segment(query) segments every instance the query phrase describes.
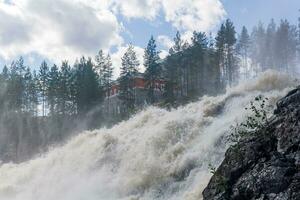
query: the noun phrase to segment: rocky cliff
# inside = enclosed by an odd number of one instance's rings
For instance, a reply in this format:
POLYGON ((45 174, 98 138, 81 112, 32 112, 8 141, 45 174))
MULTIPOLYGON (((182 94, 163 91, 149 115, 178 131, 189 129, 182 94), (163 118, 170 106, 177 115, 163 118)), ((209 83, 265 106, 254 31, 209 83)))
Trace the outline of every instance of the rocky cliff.
POLYGON ((270 122, 264 127, 252 134, 245 137, 235 145, 229 148, 222 163, 218 169, 217 169, 203 193, 204 200, 225 200, 229 199, 238 200, 256 199, 263 200, 300 200, 300 105, 300 87, 291 92, 277 103, 277 108, 274 112, 274 116, 270 122))

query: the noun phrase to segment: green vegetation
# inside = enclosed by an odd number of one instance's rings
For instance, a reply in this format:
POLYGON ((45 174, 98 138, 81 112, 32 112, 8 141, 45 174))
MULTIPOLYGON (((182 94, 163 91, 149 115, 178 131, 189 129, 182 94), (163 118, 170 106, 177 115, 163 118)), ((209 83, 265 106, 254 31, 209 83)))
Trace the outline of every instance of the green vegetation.
POLYGON ((268 98, 267 98, 260 95, 253 99, 255 100, 250 102, 250 106, 245 108, 245 110, 249 110, 250 112, 249 116, 247 116, 244 122, 236 124, 236 125, 231 127, 230 135, 229 135, 228 139, 230 143, 236 144, 243 138, 252 134, 256 134, 256 132, 269 124, 268 118, 268 114, 269 114, 271 110, 269 105, 268 104, 268 98))

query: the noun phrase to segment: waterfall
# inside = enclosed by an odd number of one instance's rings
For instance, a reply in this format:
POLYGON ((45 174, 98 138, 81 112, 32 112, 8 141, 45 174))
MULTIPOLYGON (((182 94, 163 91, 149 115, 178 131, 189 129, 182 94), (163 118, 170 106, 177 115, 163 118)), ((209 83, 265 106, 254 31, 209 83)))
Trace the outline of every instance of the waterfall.
POLYGON ((0 200, 6 200, 200 200, 202 192, 211 177, 209 165, 217 166, 221 163, 228 144, 224 141, 231 125, 243 120, 249 111, 244 109, 255 97, 261 94, 269 98, 271 104, 275 104, 277 100, 285 95, 296 83, 288 76, 269 70, 254 80, 242 83, 235 87, 227 90, 226 94, 214 97, 204 96, 197 102, 169 111, 153 107, 140 112, 127 121, 122 122, 111 128, 84 132, 70 140, 64 145, 52 149, 47 153, 27 162, 16 164, 11 163, 0 165, 0 200))

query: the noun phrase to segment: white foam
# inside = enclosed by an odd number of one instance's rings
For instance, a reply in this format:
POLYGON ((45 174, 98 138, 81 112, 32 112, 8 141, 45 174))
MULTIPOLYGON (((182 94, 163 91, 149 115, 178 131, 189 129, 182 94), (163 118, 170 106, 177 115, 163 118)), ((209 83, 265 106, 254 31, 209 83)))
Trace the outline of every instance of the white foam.
POLYGON ((217 97, 204 97, 199 101, 180 108, 176 110, 168 111, 152 107, 138 114, 129 120, 121 123, 110 129, 102 129, 91 132, 85 132, 74 138, 65 145, 54 149, 41 157, 21 164, 3 164, 0 168, 0 200, 6 200, 144 200, 148 199, 177 200, 201 200, 201 193, 208 182, 211 175, 208 167, 210 163, 216 166, 222 161, 226 147, 222 142, 222 138, 231 125, 245 116, 246 112, 244 108, 256 95, 263 94, 274 101, 284 95, 295 83, 287 76, 272 72, 266 72, 259 78, 250 82, 242 84, 230 90, 225 94, 217 97))

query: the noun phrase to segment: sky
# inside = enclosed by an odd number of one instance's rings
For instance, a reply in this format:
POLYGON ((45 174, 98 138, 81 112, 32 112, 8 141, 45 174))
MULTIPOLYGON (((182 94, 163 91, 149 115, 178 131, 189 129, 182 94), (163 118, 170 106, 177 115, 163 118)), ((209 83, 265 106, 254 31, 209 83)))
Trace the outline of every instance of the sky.
POLYGON ((25 59, 25 63, 36 69, 43 60, 53 63, 60 64, 62 60, 67 60, 72 63, 81 56, 94 57, 101 48, 111 55, 115 69, 115 75, 117 76, 121 62, 121 57, 130 43, 134 46, 141 63, 143 56, 143 50, 152 34, 154 36, 161 51, 161 57, 165 57, 172 43, 172 39, 178 29, 185 40, 189 40, 194 30, 215 33, 222 22, 228 18, 233 21, 239 33, 243 24, 250 29, 260 21, 266 24, 273 18, 278 22, 282 18, 288 19, 292 24, 297 24, 300 6, 300 0, 0 0, 0 65, 2 66, 21 56, 25 59))

